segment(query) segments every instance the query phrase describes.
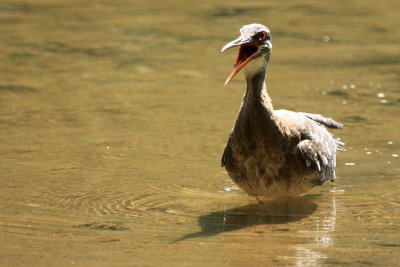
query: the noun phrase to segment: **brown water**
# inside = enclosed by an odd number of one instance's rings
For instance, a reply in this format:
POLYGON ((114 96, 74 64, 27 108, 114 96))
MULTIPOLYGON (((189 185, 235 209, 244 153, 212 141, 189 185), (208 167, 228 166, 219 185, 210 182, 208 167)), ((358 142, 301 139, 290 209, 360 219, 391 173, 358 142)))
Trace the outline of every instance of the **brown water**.
POLYGON ((298 1, 251 1, 76 1, 7 1, 0 2, 0 210, 0 266, 30 265, 53 266, 73 265, 84 266, 154 266, 159 265, 182 266, 283 266, 347 265, 352 266, 400 266, 400 115, 400 26, 398 1, 298 1), (245 87, 243 74, 237 76, 228 87, 222 86, 236 57, 235 51, 220 54, 221 46, 236 37, 240 26, 253 22, 266 24, 272 32, 274 48, 268 72, 268 88, 275 107, 324 114, 345 124, 345 129, 334 134, 346 143, 346 151, 338 154, 337 183, 316 188, 298 200, 269 202, 263 207, 235 187, 219 163, 229 132, 234 123, 245 87))

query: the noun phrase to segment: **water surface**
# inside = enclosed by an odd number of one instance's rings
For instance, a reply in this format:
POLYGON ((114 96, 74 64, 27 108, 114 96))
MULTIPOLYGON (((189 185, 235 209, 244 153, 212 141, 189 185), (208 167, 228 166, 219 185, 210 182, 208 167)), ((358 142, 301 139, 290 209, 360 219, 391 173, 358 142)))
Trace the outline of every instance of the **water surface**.
POLYGON ((400 241, 400 137, 398 112, 400 107, 400 65, 398 1, 351 1, 332 3, 317 1, 266 2, 164 1, 1 1, 0 6, 0 169, 0 265, 31 265, 128 266, 171 265, 236 266, 311 265, 388 266, 399 265, 400 241), (220 54, 221 46, 236 37, 240 26, 253 22, 263 23, 271 29, 274 47, 267 76, 268 90, 275 107, 322 114, 344 123, 345 129, 333 133, 346 143, 346 150, 338 154, 337 183, 313 189, 301 199, 271 201, 262 206, 235 187, 219 164, 228 134, 235 121, 245 87, 244 77, 239 74, 228 87, 222 86, 236 58, 235 50, 220 54))

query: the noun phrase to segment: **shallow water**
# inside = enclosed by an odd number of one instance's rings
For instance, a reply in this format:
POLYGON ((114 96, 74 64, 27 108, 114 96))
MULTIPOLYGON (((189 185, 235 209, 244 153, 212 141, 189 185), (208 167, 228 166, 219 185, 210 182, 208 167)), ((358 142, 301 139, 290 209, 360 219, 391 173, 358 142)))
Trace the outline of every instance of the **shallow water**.
POLYGON ((400 107, 400 65, 398 1, 352 1, 332 3, 317 1, 266 2, 162 1, 40 1, 1 1, 0 6, 0 136, 1 145, 0 156, 0 265, 94 265, 98 266, 155 265, 231 265, 235 266, 308 265, 390 266, 399 265, 400 241, 400 137, 398 112, 400 107), (337 182, 314 189, 300 199, 269 201, 263 206, 237 189, 219 165, 222 152, 236 117, 245 86, 243 76, 239 74, 228 87, 222 86, 236 57, 235 50, 220 54, 221 47, 236 36, 241 25, 257 21, 270 27, 274 47, 267 76, 268 88, 275 107, 322 114, 344 123, 345 129, 333 133, 346 143, 346 150, 338 155, 337 182))

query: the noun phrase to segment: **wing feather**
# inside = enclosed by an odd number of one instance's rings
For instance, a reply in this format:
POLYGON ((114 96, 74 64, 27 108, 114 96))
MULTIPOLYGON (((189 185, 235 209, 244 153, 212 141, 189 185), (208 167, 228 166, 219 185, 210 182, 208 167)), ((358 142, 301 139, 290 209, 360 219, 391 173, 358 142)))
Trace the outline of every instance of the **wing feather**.
POLYGON ((301 114, 309 118, 310 119, 315 121, 326 126, 327 127, 333 129, 343 129, 344 125, 330 118, 323 117, 322 115, 318 114, 307 113, 303 113, 299 112, 299 114, 301 114))
POLYGON ((342 149, 344 143, 334 139, 332 134, 325 128, 321 125, 327 126, 328 128, 341 129, 343 128, 343 124, 317 114, 304 113, 300 113, 284 110, 275 111, 274 113, 289 124, 291 129, 297 129, 301 137, 296 149, 296 153, 300 161, 306 166, 313 169, 318 172, 319 181, 321 184, 328 179, 333 180, 335 179, 336 156, 336 151, 342 149))

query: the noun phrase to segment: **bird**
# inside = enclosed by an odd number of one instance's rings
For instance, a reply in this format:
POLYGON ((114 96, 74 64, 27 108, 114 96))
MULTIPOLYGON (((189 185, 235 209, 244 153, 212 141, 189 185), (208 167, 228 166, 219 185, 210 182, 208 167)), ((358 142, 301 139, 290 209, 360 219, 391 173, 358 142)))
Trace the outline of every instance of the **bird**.
POLYGON ((225 45, 220 52, 223 52, 234 47, 240 47, 233 69, 225 82, 226 86, 240 70, 244 68, 247 86, 236 122, 228 138, 227 144, 222 155, 221 166, 225 168, 231 179, 244 191, 250 196, 273 197, 298 196, 305 193, 314 187, 322 185, 326 180, 335 181, 336 156, 337 150, 343 150, 344 143, 336 139, 325 127, 333 129, 343 129, 343 124, 317 114, 274 109, 267 91, 265 80, 266 72, 272 49, 271 31, 265 26, 260 24, 249 24, 242 27, 239 32, 239 37, 225 45))

